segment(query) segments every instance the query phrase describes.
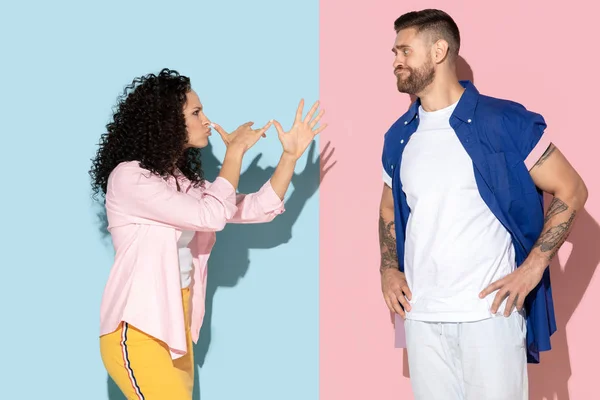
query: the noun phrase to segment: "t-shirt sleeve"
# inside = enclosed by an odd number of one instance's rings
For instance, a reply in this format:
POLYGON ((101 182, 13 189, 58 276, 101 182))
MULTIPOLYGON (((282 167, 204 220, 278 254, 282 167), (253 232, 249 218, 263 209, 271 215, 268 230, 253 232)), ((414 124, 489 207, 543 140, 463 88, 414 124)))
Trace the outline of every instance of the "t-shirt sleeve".
POLYGON ((390 175, 388 173, 384 167, 382 171, 382 176, 384 183, 388 185, 391 189, 392 185, 392 179, 390 175))
POLYGON ((525 164, 528 170, 531 170, 551 144, 552 144, 551 137, 548 132, 544 132, 544 133, 538 142, 535 146, 530 152, 525 160, 525 164))

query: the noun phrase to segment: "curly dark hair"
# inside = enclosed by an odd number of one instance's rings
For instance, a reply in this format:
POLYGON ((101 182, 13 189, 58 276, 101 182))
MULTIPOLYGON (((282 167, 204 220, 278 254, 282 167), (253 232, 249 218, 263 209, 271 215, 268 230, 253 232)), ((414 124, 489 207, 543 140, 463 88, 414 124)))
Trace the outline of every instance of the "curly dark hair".
POLYGON ((174 174, 177 167, 196 187, 204 182, 202 167, 200 160, 200 149, 192 148, 185 149, 188 137, 183 110, 186 103, 186 95, 191 89, 191 82, 189 78, 169 69, 163 69, 158 75, 150 74, 134 79, 130 85, 126 86, 116 105, 112 119, 106 126, 106 133, 102 134, 96 156, 92 161, 92 167, 89 173, 92 179, 93 198, 100 193, 105 197, 109 175, 118 164, 128 161, 138 161, 141 167, 164 178, 174 174))

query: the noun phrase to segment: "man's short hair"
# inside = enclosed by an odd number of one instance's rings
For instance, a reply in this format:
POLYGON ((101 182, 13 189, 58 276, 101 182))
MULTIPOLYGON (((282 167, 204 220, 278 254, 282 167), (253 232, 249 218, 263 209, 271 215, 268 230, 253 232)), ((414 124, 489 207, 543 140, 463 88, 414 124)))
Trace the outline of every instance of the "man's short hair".
POLYGON ((411 28, 415 28, 419 33, 427 31, 431 34, 432 42, 442 39, 448 42, 449 48, 448 53, 454 61, 457 58, 460 47, 460 33, 457 25, 453 19, 448 14, 443 11, 435 9, 427 9, 419 11, 414 11, 401 15, 394 23, 394 27, 397 34, 401 30, 411 28))

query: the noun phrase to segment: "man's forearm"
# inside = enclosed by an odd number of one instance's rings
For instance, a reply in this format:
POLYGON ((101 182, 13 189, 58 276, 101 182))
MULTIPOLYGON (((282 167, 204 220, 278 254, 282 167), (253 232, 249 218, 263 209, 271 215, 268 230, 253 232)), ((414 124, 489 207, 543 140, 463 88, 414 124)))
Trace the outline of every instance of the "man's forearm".
POLYGON ((389 210, 382 209, 380 212, 379 225, 379 236, 381 255, 380 273, 382 273, 386 270, 391 269, 398 269, 398 259, 396 243, 395 225, 393 211, 389 212, 389 210))
POLYGON ((571 230, 578 211, 583 207, 587 195, 576 192, 568 195, 556 194, 551 203, 546 213, 542 232, 532 249, 525 263, 530 263, 540 268, 545 269, 554 257, 567 238, 571 230))

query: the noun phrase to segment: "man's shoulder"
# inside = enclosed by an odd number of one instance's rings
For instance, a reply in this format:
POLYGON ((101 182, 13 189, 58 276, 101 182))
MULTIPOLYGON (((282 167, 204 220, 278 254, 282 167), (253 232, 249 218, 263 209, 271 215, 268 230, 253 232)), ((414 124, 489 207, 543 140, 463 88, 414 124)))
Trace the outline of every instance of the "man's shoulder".
POLYGON ((521 154, 526 159, 530 153, 532 149, 539 140, 546 128, 546 121, 542 115, 528 109, 522 104, 516 101, 484 95, 480 95, 475 112, 475 119, 480 122, 476 125, 485 134, 481 137, 485 137, 501 149, 507 147, 499 146, 500 143, 507 145, 516 152, 521 154), (504 141, 500 140, 504 137, 504 141))
POLYGON ((387 132, 388 133, 391 131, 395 131, 399 129, 400 128, 401 129, 405 127, 408 120, 409 119, 410 111, 407 111, 394 121, 390 126, 387 132))
POLYGON ((383 145, 383 153, 389 157, 395 158, 400 150, 402 140, 407 136, 407 124, 403 123, 407 120, 407 114, 405 114, 392 123, 386 132, 384 136, 383 145))
POLYGON ((532 114, 536 115, 537 114, 529 110, 522 104, 516 101, 487 95, 480 94, 477 106, 475 112, 487 118, 497 118, 507 120, 512 120, 526 118, 530 118, 532 114))
POLYGON ((409 109, 392 123, 389 127, 384 136, 386 140, 390 137, 395 137, 402 134, 407 127, 407 123, 408 124, 412 114, 411 110, 409 109))

